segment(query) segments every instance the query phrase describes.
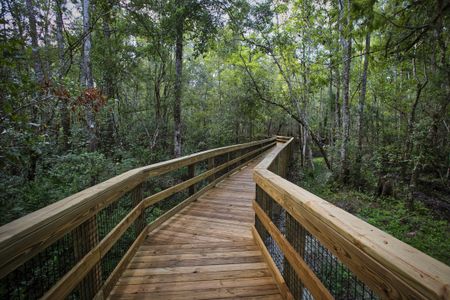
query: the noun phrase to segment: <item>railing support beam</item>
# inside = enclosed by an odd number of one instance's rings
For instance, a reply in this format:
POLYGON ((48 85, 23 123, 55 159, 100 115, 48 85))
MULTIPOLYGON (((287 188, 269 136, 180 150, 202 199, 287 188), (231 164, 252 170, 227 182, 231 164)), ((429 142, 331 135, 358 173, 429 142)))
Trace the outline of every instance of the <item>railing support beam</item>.
MULTIPOLYGON (((188 166, 188 178, 190 179, 195 177, 195 164, 192 164, 188 166)), ((189 196, 192 196, 196 191, 196 186, 194 183, 193 185, 189 187, 189 196)))

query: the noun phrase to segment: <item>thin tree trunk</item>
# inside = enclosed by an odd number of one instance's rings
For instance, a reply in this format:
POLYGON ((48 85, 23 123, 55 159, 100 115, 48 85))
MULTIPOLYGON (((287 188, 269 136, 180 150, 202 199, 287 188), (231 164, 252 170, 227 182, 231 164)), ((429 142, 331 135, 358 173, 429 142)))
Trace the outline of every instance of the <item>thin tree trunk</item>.
POLYGON ((348 148, 350 136, 350 106, 349 108, 350 77, 351 57, 352 41, 351 36, 348 31, 351 28, 350 23, 350 0, 340 0, 340 14, 341 18, 340 22, 341 41, 343 48, 343 71, 342 78, 343 92, 342 115, 342 132, 341 155, 341 180, 344 184, 348 183, 350 170, 348 154, 348 148), (343 22, 344 14, 346 14, 345 27, 341 24, 343 22), (347 29, 346 37, 344 34, 344 28, 347 29), (347 3, 344 5, 343 1, 347 3))
POLYGON ((365 50, 364 57, 363 70, 361 84, 361 90, 358 107, 357 128, 358 126, 358 149, 356 161, 356 173, 357 173, 356 177, 360 178, 362 159, 363 152, 362 145, 363 136, 364 120, 364 111, 366 95, 367 87, 367 77, 369 61, 370 41, 370 32, 367 32, 365 39, 365 50))
POLYGON ((44 55, 40 58, 43 58, 42 65, 43 63, 43 71, 45 75, 45 78, 49 80, 52 78, 51 61, 52 60, 51 55, 51 51, 48 50, 51 49, 51 45, 50 41, 49 30, 50 24, 51 22, 49 14, 49 8, 45 13, 44 21, 42 25, 43 29, 43 39, 42 39, 46 50, 44 55))
POLYGON ((306 167, 309 169, 314 170, 314 166, 313 159, 312 150, 310 146, 310 138, 309 133, 305 128, 304 131, 304 135, 303 133, 304 138, 303 149, 303 155, 306 163, 306 167))
POLYGON ((416 113, 420 98, 422 92, 428 82, 428 79, 425 80, 425 82, 421 83, 418 77, 417 72, 416 60, 414 57, 413 62, 413 74, 415 78, 416 82, 416 96, 412 106, 410 114, 408 118, 408 124, 406 136, 407 136, 406 141, 406 149, 405 153, 406 155, 405 160, 411 160, 411 155, 413 148, 413 140, 415 125, 416 113))
MULTIPOLYGON (((32 53, 33 66, 35 79, 38 84, 40 88, 44 88, 45 82, 45 76, 43 72, 42 61, 40 56, 36 18, 36 14, 32 0, 26 0, 25 3, 26 7, 26 11, 28 15, 29 25, 29 34, 31 39, 32 53)), ((39 159, 40 155, 30 146, 29 153, 29 167, 27 179, 31 181, 34 180, 36 175, 37 163, 39 159)), ((31 119, 33 123, 39 124, 41 123, 37 114, 37 110, 33 108, 31 110, 31 119)), ((32 127, 36 135, 40 134, 42 128, 40 124, 39 127, 32 127)), ((42 96, 42 91, 40 90, 37 94, 38 98, 42 96)))
POLYGON ((156 126, 158 129, 161 122, 161 88, 162 78, 164 73, 164 69, 165 67, 163 62, 158 70, 158 68, 156 65, 155 70, 154 90, 155 102, 155 118, 157 126, 156 126))
MULTIPOLYGON (((94 88, 91 65, 91 45, 90 22, 90 0, 83 0, 83 32, 84 36, 83 45, 82 68, 82 85, 86 90, 94 88)), ((92 103, 89 103, 86 108, 86 120, 87 124, 88 140, 87 142, 89 151, 94 151, 97 149, 97 145, 96 124, 92 103)))
MULTIPOLYGON (((108 99, 114 98, 116 95, 116 87, 114 81, 114 69, 115 67, 111 59, 113 52, 111 46, 111 32, 110 23, 111 21, 110 8, 108 7, 103 18, 103 34, 106 41, 106 49, 104 77, 104 90, 103 95, 108 99)), ((107 126, 106 149, 112 149, 111 144, 115 144, 115 121, 114 108, 108 114, 107 121, 108 125, 107 126)), ((112 105, 114 106, 114 102, 112 105)))
POLYGON ((29 30, 31 39, 32 51, 32 56, 34 65, 34 69, 36 80, 41 86, 43 86, 45 79, 44 73, 43 72, 42 61, 40 56, 38 38, 37 28, 36 21, 36 13, 34 7, 33 0, 26 0, 26 4, 28 17, 29 21, 29 30))
POLYGON ((272 116, 269 120, 268 125, 267 123, 267 127, 266 134, 268 138, 271 134, 272 122, 273 121, 272 116))
POLYGON ((416 192, 417 186, 417 180, 419 175, 420 169, 419 164, 420 166, 420 160, 418 160, 414 163, 412 171, 408 188, 409 189, 409 193, 407 197, 407 207, 411 210, 415 209, 414 208, 414 193, 416 192))
POLYGON ((176 41, 175 58, 176 60, 175 65, 176 69, 175 88, 174 115, 174 155, 177 157, 181 156, 182 150, 182 143, 181 120, 181 112, 182 90, 182 84, 183 44, 183 23, 181 19, 177 25, 176 32, 176 41))
MULTIPOLYGON (((157 143, 160 136, 165 140, 165 132, 166 128, 163 124, 162 107, 162 86, 164 78, 166 75, 166 62, 164 61, 162 56, 160 56, 161 60, 160 66, 156 65, 155 70, 154 89, 155 103, 154 103, 156 127, 155 131, 154 138, 155 143, 157 143)), ((165 87, 163 91, 163 97, 167 90, 165 87)))
POLYGON ((340 88, 341 80, 339 70, 336 70, 336 76, 337 76, 336 80, 337 84, 334 104, 335 124, 335 140, 338 140, 340 136, 340 131, 342 122, 341 113, 341 105, 340 100, 341 94, 341 86, 340 88))
POLYGON ((64 53, 65 49, 63 31, 64 24, 63 21, 63 4, 64 0, 56 0, 56 37, 58 49, 58 55, 60 66, 59 64, 58 75, 59 77, 63 76, 65 72, 65 68, 64 53))
MULTIPOLYGON (((64 54, 65 49, 63 33, 63 15, 62 8, 64 0, 56 0, 56 37, 58 49, 59 64, 58 76, 61 80, 64 76, 66 67, 65 65, 64 54)), ((63 150, 66 151, 70 148, 70 143, 69 141, 71 133, 70 128, 71 125, 70 120, 70 112, 68 106, 68 102, 70 99, 64 93, 64 89, 62 85, 60 85, 58 96, 61 102, 60 110, 61 116, 61 126, 63 130, 63 150)))
POLYGON ((303 150, 304 138, 303 134, 304 134, 303 126, 300 124, 298 124, 299 138, 299 144, 300 152, 299 150, 300 156, 300 167, 303 168, 304 166, 304 155, 303 150))

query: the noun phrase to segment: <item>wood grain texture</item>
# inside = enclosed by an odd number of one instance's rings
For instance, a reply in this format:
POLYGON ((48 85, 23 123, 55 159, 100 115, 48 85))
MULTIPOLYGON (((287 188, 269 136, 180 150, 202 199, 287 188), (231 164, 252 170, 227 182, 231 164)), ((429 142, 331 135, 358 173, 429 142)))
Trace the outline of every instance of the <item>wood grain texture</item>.
POLYGON ((270 271, 260 249, 256 244, 251 230, 254 222, 254 214, 251 204, 254 197, 255 186, 251 179, 253 168, 257 162, 252 163, 223 181, 216 183, 216 186, 153 229, 139 248, 109 296, 110 299, 232 299, 240 298, 257 299, 282 299, 279 288, 270 271))

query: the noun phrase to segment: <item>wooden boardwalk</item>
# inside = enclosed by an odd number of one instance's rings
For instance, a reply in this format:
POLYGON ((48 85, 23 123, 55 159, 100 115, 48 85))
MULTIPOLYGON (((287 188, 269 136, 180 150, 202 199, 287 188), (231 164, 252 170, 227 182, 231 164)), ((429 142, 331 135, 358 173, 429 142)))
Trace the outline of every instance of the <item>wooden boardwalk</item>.
POLYGON ((110 295, 110 299, 278 299, 282 299, 278 288, 259 247, 252 236, 251 228, 254 223, 254 213, 252 206, 255 190, 255 185, 252 179, 252 171, 257 162, 252 162, 245 168, 227 178, 167 221, 156 230, 149 234, 120 278, 110 295))
POLYGON ((450 267, 436 260, 298 186, 284 178, 293 150, 293 138, 278 136, 267 139, 213 149, 130 170, 0 227, 0 299, 32 298, 49 299, 83 298, 100 300, 105 299, 290 299, 307 289, 314 299, 350 298, 355 299, 450 299, 450 267), (148 178, 187 168, 189 176, 164 190, 144 198, 142 185, 148 178), (141 224, 146 209, 187 188, 192 196, 163 214, 150 224, 141 224), (109 257, 111 247, 124 246, 119 243, 131 227, 138 237, 122 256, 109 257), (284 258, 283 266, 288 263, 292 268, 277 268, 260 235, 277 244, 284 258), (280 206, 289 218, 288 230, 282 234, 269 216, 280 211, 280 206), (101 215, 103 211, 111 215, 124 214, 124 207, 118 201, 128 194, 134 205, 121 220, 107 220, 101 215), (265 152, 262 162, 254 161, 238 172, 233 173, 243 161, 254 157, 265 152), (217 177, 196 193, 193 186, 212 177, 217 177), (111 221, 116 225, 99 241, 99 229, 111 228, 111 221), (106 267, 114 269, 107 278, 99 272, 106 267), (208 168, 203 168, 195 172, 197 164, 208 161, 208 168), (314 245, 305 245, 306 231, 314 245), (322 270, 327 270, 329 277, 317 276, 322 270), (258 230, 253 226, 255 217, 258 221, 258 230), (346 277, 341 274, 344 267, 348 269, 346 277), (304 261, 312 259, 313 268, 304 261), (259 199, 254 199, 257 186, 259 199))

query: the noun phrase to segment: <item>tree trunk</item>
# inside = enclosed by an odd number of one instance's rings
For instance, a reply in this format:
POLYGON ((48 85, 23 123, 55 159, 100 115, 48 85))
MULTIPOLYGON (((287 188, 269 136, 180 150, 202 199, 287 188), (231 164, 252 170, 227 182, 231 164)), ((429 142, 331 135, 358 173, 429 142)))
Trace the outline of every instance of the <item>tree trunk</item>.
POLYGON ((416 192, 417 188, 417 180, 419 175, 420 167, 420 161, 418 160, 414 163, 412 171, 408 188, 409 189, 409 193, 407 197, 407 205, 408 209, 413 210, 414 208, 414 193, 416 192))
MULTIPOLYGON (((50 11, 51 10, 47 9, 44 14, 42 28, 43 26, 43 32, 42 39, 45 49, 49 49, 53 46, 51 46, 49 31, 49 28, 52 21, 50 15, 50 11)), ((50 81, 52 77, 51 62, 52 61, 51 52, 51 51, 46 50, 48 51, 45 51, 41 58, 42 60, 42 64, 44 76, 48 81, 50 81)), ((50 82, 47 83, 50 84, 50 82)))
POLYGON ((43 71, 42 62, 39 51, 38 37, 36 21, 36 13, 34 9, 33 0, 26 0, 26 5, 29 22, 29 31, 31 39, 32 51, 32 57, 34 65, 34 70, 37 83, 43 87, 45 81, 45 77, 43 71))
MULTIPOLYGON (((84 37, 83 44, 82 67, 82 85, 86 90, 94 88, 91 65, 91 45, 90 22, 90 15, 89 10, 90 4, 90 0, 83 0, 83 33, 84 37)), ((96 151, 97 146, 96 123, 92 103, 89 103, 86 107, 86 119, 87 125, 88 139, 87 143, 89 151, 96 151)))
POLYGON ((154 90, 155 102, 155 118, 157 126, 158 129, 161 122, 161 87, 162 81, 165 71, 164 72, 165 66, 164 62, 162 62, 159 68, 156 65, 155 70, 154 90))
POLYGON ((183 44, 183 21, 180 20, 177 25, 176 32, 176 41, 175 58, 176 60, 175 65, 176 69, 175 88, 174 115, 174 153, 175 157, 181 156, 182 150, 182 143, 181 120, 181 112, 182 90, 182 84, 183 44))
POLYGON ((166 62, 164 61, 162 56, 160 56, 161 62, 158 68, 158 64, 156 64, 154 74, 155 72, 154 79, 154 97, 155 101, 154 105, 155 113, 155 119, 156 127, 153 140, 154 140, 155 146, 162 137, 163 143, 166 135, 166 129, 163 123, 162 108, 162 97, 168 90, 162 86, 164 79, 166 75, 166 62))
MULTIPOLYGON (((108 99, 114 98, 116 95, 116 87, 114 81, 114 71, 115 67, 113 62, 111 58, 113 54, 111 46, 111 34, 110 21, 111 23, 110 7, 108 7, 103 18, 103 34, 106 41, 105 66, 104 75, 103 73, 104 83, 104 88, 103 95, 108 99)), ((115 143, 115 128, 114 103, 112 103, 113 109, 108 113, 107 122, 106 149, 113 149, 109 146, 115 143)))
MULTIPOLYGON (((35 79, 40 88, 44 88, 45 82, 45 76, 43 72, 42 61, 40 56, 39 47, 37 27, 36 20, 36 14, 32 0, 26 0, 25 4, 29 22, 29 32, 31 40, 32 52, 32 56, 34 72, 35 79)), ((29 155, 29 161, 28 180, 34 180, 36 175, 37 163, 39 159, 40 155, 30 146, 29 155)), ((33 128, 34 134, 39 135, 41 132, 42 127, 40 118, 37 113, 37 109, 34 109, 34 104, 31 107, 31 119, 33 123, 41 124, 38 126, 33 128)), ((42 90, 38 89, 40 90, 36 93, 37 98, 39 98, 43 95, 42 90)))
POLYGON ((341 90, 341 86, 340 88, 341 80, 339 70, 336 70, 336 80, 337 84, 335 97, 334 102, 334 110, 335 118, 334 116, 335 123, 335 127, 334 131, 335 135, 335 140, 338 140, 340 135, 340 131, 342 122, 341 113, 341 105, 340 100, 341 94, 340 96, 341 90))
POLYGON ((303 156, 305 160, 307 169, 314 170, 314 166, 313 159, 312 150, 310 146, 310 141, 309 132, 305 129, 304 128, 303 138, 304 136, 303 149, 303 156))
POLYGON ((347 0, 345 5, 343 2, 344 0, 340 0, 340 14, 341 18, 340 23, 341 41, 343 48, 343 71, 342 78, 343 92, 342 115, 342 133, 341 156, 341 180, 344 184, 348 183, 350 170, 348 154, 348 148, 350 136, 350 106, 349 108, 350 76, 351 58, 352 40, 349 31, 351 26, 350 21, 350 0, 347 0), (345 26, 347 33, 344 36, 344 30, 342 25, 344 14, 346 14, 345 26))
POLYGON ((300 156, 300 167, 303 168, 304 166, 304 157, 303 150, 304 138, 303 134, 304 134, 303 126, 300 124, 298 124, 299 138, 299 144, 300 152, 299 150, 300 156))
POLYGON ((365 39, 365 50, 364 57, 363 70, 361 82, 361 90, 358 107, 357 128, 358 126, 358 150, 356 160, 356 177, 358 181, 360 179, 363 150, 362 147, 363 134, 364 122, 364 111, 366 95, 367 87, 367 77, 369 61, 370 43, 370 32, 367 32, 365 39))
MULTIPOLYGON (((63 32, 63 25, 64 27, 62 8, 63 4, 63 0, 56 0, 56 37, 58 49, 59 64, 58 75, 59 79, 62 79, 64 77, 66 68, 65 64, 64 55, 65 50, 63 32)), ((68 101, 70 100, 64 92, 64 87, 60 83, 60 88, 58 92, 58 96, 61 102, 60 106, 61 122, 61 126, 63 130, 63 145, 62 147, 65 152, 70 148, 70 143, 69 141, 71 133, 70 128, 71 125, 70 120, 70 112, 68 106, 68 101)))

